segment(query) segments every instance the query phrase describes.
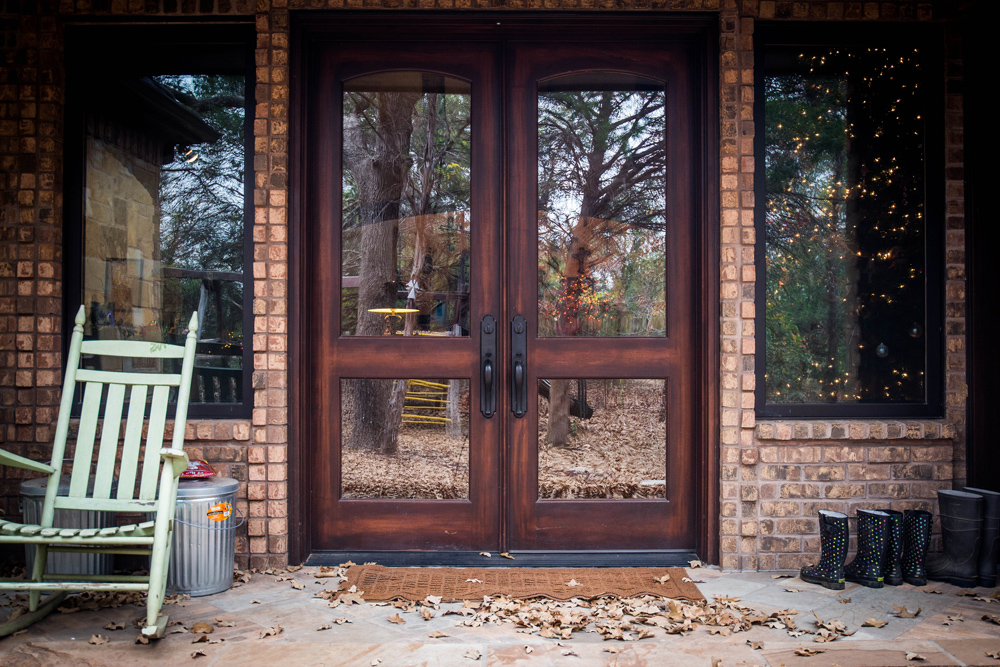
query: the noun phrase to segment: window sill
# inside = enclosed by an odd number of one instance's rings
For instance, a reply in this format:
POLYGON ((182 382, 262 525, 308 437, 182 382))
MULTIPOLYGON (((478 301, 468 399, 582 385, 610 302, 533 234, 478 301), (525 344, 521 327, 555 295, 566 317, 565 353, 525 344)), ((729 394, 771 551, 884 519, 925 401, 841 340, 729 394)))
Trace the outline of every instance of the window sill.
POLYGON ((774 441, 826 440, 872 441, 879 440, 950 440, 956 438, 956 429, 954 423, 943 420, 871 420, 867 419, 839 420, 793 420, 787 419, 762 421, 758 419, 755 431, 757 440, 774 441))

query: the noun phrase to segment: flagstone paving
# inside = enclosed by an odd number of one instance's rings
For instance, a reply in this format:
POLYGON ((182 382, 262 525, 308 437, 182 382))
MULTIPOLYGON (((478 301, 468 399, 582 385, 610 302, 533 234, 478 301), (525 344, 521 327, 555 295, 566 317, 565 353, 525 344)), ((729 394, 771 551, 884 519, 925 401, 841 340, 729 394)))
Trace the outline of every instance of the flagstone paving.
POLYGON ((752 607, 764 615, 794 608, 797 628, 814 631, 816 621, 842 622, 850 634, 829 642, 815 642, 813 633, 790 636, 788 630, 755 625, 749 630, 722 635, 703 625, 686 634, 667 634, 661 627, 637 626, 652 632, 654 636, 636 641, 605 640, 592 625, 566 639, 548 639, 508 624, 466 627, 460 615, 444 615, 444 611, 461 609, 461 603, 441 604, 428 621, 415 612, 384 604, 342 604, 334 608, 316 592, 336 589, 337 578, 315 578, 318 568, 304 568, 293 573, 253 574, 250 581, 221 594, 177 601, 163 608, 176 623, 164 639, 144 645, 134 643, 139 630, 131 623, 143 610, 135 605, 54 614, 21 634, 0 640, 0 667, 41 667, 51 665, 97 667, 184 664, 213 666, 288 665, 339 667, 472 667, 477 664, 521 666, 682 667, 692 666, 753 667, 870 667, 1000 665, 989 653, 1000 655, 1000 625, 983 617, 1000 616, 1000 596, 995 589, 975 589, 974 595, 960 594, 956 587, 934 582, 925 587, 902 586, 871 589, 849 584, 845 591, 833 591, 800 581, 797 576, 775 579, 775 573, 723 573, 711 567, 687 570, 709 601, 716 595, 739 599, 738 605, 752 607), (191 629, 201 621, 214 629, 201 643, 191 629), (888 622, 881 627, 861 627, 868 618, 888 622), (809 657, 795 653, 801 649, 822 651, 809 657), (113 622, 123 624, 125 629, 104 629, 113 622))

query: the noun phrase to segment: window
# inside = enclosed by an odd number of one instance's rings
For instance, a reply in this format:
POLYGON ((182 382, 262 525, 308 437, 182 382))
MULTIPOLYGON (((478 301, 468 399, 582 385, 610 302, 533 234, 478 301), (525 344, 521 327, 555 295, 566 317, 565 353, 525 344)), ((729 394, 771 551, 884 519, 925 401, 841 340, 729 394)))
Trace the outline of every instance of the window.
MULTIPOLYGON (((190 412, 192 416, 245 416, 250 409, 251 330, 250 240, 247 231, 252 190, 247 150, 252 97, 247 32, 233 27, 208 31, 183 27, 184 42, 168 27, 146 30, 132 26, 120 29, 79 27, 67 40, 71 63, 79 56, 79 66, 69 67, 67 134, 79 154, 67 153, 67 209, 79 242, 67 262, 69 282, 79 280, 68 292, 70 303, 77 293, 86 307, 85 338, 183 343, 192 310, 199 313, 199 331, 190 412)), ((123 359, 112 363, 139 372, 136 360, 123 359)))
POLYGON ((781 32, 765 30, 758 58, 757 206, 758 246, 758 362, 757 403, 759 416, 841 417, 933 416, 941 411, 941 163, 940 91, 935 76, 935 60, 923 40, 880 42, 872 35, 863 45, 781 43, 781 32))

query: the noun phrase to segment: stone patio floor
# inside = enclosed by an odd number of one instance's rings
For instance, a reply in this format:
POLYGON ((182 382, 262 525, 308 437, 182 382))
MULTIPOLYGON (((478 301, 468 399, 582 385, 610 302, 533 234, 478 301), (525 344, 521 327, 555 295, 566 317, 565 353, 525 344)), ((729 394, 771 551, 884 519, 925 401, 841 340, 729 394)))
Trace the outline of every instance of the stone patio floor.
MULTIPOLYGON (((323 588, 335 588, 337 580, 312 577, 317 568, 304 568, 291 576, 306 587, 299 591, 276 575, 254 574, 250 582, 220 594, 183 600, 165 607, 165 613, 188 629, 199 620, 216 626, 215 618, 234 623, 231 627, 216 627, 209 638, 219 643, 191 643, 198 635, 178 632, 144 646, 133 643, 138 633, 131 621, 145 611, 133 605, 49 616, 21 634, 0 639, 0 667, 35 667, 59 665, 143 667, 147 665, 182 664, 221 666, 273 665, 386 667, 503 665, 541 667, 547 665, 629 667, 649 666, 748 667, 862 667, 1000 665, 986 653, 1000 651, 1000 625, 981 619, 985 615, 1000 616, 1000 598, 985 602, 956 594, 957 587, 935 582, 919 589, 908 585, 871 589, 849 584, 845 591, 832 591, 791 578, 774 579, 771 572, 725 573, 711 567, 688 570, 707 599, 715 595, 733 596, 767 614, 787 607, 799 610, 798 625, 812 628, 813 612, 825 620, 841 619, 854 634, 834 642, 814 643, 810 634, 792 638, 785 630, 758 627, 723 637, 702 626, 686 636, 668 635, 657 627, 653 638, 629 642, 605 641, 595 632, 575 632, 571 639, 555 640, 518 632, 514 625, 471 627, 458 626, 461 616, 437 614, 426 622, 416 613, 405 613, 403 626, 387 621, 398 609, 370 603, 329 608, 327 601, 313 595, 323 588), (923 611, 914 619, 893 616, 893 604, 923 611), (860 626, 868 617, 890 621, 882 628, 860 626), (809 658, 794 654, 801 646, 824 651, 809 658), (265 629, 280 625, 284 630, 276 636, 259 637, 265 629), (317 630, 337 617, 346 617, 352 622, 317 630), (125 623, 125 630, 104 630, 111 621, 125 623), (107 643, 89 644, 92 635, 106 635, 107 643), (965 619, 943 626, 948 616, 958 614, 965 619), (906 660, 907 652, 920 654, 924 660, 906 660), (747 640, 764 643, 763 649, 752 649, 747 640), (449 636, 428 638, 436 630, 449 636)), ((994 590, 979 588, 976 594, 987 598, 994 590)), ((461 607, 461 603, 441 604, 441 610, 461 607)))

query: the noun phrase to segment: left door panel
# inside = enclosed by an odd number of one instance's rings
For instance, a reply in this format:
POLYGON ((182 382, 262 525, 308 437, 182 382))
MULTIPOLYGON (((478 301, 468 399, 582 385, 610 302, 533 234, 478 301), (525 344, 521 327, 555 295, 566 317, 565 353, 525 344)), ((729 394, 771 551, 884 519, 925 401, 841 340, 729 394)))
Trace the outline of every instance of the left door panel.
POLYGON ((314 550, 437 550, 472 551, 498 548, 500 541, 500 418, 485 418, 481 410, 481 323, 486 315, 499 316, 500 262, 500 134, 497 47, 486 43, 423 43, 336 40, 316 49, 307 75, 303 110, 310 132, 304 165, 307 281, 302 311, 312 365, 308 390, 302 397, 315 416, 308 428, 311 457, 311 543, 314 550))

